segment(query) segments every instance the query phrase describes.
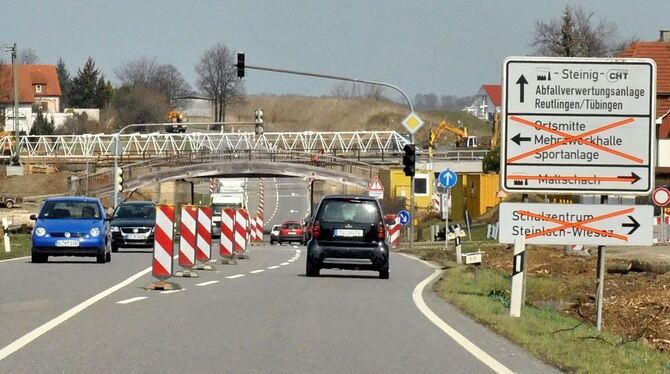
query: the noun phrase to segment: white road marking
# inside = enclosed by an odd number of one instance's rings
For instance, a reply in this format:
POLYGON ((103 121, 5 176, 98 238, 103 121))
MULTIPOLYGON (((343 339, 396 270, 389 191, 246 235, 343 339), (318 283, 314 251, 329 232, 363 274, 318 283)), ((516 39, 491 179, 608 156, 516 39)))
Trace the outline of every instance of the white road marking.
POLYGON ((514 373, 485 352, 460 333, 450 326, 435 314, 426 304, 423 298, 422 294, 426 286, 443 273, 441 269, 430 263, 409 255, 398 253, 404 256, 423 263, 428 266, 434 269, 434 273, 418 284, 413 291, 412 298, 419 311, 423 314, 434 324, 470 353, 497 373, 514 373))
POLYGON ((293 248, 296 249, 299 247, 297 245, 293 245, 293 248))
POLYGON ((281 266, 271 266, 266 269, 273 270, 278 268, 281 266))
POLYGON ((148 267, 123 281, 93 296, 51 320, 38 327, 0 350, 0 361, 15 352, 24 347, 42 335, 53 329, 92 305, 122 288, 132 283, 141 277, 151 272, 152 268, 148 267))
POLYGON ((272 214, 268 220, 267 219, 267 223, 270 224, 277 212, 279 203, 279 190, 276 178, 273 178, 273 180, 275 187, 276 198, 275 202, 275 206, 272 214))
POLYGON ((299 254, 303 252, 302 251, 298 249, 298 250, 295 251, 299 254))
POLYGON ((234 279, 238 278, 243 277, 246 275, 244 274, 236 274, 236 275, 225 277, 228 279, 234 279))
POLYGON ((205 286, 218 283, 220 282, 217 280, 211 280, 213 281, 209 281, 196 284, 196 286, 205 286))
POLYGON ((187 289, 178 289, 176 290, 170 290, 160 291, 161 294, 170 294, 184 291, 187 289))
POLYGON ((136 297, 116 302, 118 304, 128 304, 137 301, 143 300, 149 298, 145 296, 139 296, 141 297, 136 297))
POLYGON ((257 269, 259 270, 255 270, 248 272, 251 274, 255 274, 260 273, 266 271, 263 269, 257 269))
POLYGON ((290 264, 288 262, 284 262, 279 265, 283 266, 288 265, 290 264))
POLYGON ((289 259, 288 262, 291 263, 295 261, 295 259, 289 259))
POLYGON ((21 260, 23 259, 27 259, 31 257, 32 256, 22 256, 24 257, 12 258, 13 259, 0 260, 0 263, 15 261, 21 260))

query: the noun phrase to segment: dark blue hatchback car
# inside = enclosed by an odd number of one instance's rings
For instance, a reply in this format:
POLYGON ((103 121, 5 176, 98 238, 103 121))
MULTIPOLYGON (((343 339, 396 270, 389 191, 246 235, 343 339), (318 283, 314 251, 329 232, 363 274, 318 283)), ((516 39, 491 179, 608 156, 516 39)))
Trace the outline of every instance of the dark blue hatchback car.
POLYGON ((36 221, 32 237, 32 263, 47 262, 49 256, 95 256, 99 264, 111 261, 111 247, 108 236, 107 221, 102 204, 98 199, 86 197, 58 197, 45 200, 37 216, 30 216, 36 221))

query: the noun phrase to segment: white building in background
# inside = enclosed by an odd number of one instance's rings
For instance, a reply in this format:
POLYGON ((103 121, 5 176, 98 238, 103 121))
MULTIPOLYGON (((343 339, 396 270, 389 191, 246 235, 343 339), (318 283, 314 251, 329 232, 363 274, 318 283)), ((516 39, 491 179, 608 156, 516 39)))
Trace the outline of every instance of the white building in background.
MULTIPOLYGON (((55 65, 19 65, 17 68, 18 72, 19 92, 18 119, 19 130, 28 133, 36 116, 33 112, 33 107, 38 106, 48 116, 59 112, 61 97, 61 90, 55 65)), ((5 118, 5 130, 14 130, 14 107, 12 73, 12 65, 0 65, 0 116, 5 118)))
POLYGON ((502 85, 482 85, 480 89, 475 96, 471 105, 463 109, 463 110, 476 117, 483 120, 493 122, 495 115, 495 113, 500 111, 501 107, 501 101, 502 85))

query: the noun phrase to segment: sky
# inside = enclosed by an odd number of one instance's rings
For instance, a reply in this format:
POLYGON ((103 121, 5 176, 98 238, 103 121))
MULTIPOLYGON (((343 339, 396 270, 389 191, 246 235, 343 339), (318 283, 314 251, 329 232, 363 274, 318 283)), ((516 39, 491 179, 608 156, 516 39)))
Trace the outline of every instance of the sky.
MULTIPOLYGON (((419 93, 451 94, 461 96, 474 95, 482 84, 501 82, 501 65, 505 57, 533 54, 532 39, 535 22, 559 17, 566 4, 577 5, 596 12, 595 19, 603 18, 617 25, 619 35, 624 38, 636 37, 642 40, 657 40, 659 29, 670 29, 670 0, 631 1, 627 0, 558 1, 528 0, 460 0, 456 1, 388 0, 284 0, 278 1, 228 0, 103 0, 72 1, 42 0, 30 1, 0 0, 3 17, 0 43, 18 43, 18 48, 33 48, 37 53, 41 63, 55 64, 61 56, 72 75, 91 56, 106 77, 116 83, 115 69, 122 63, 138 57, 157 57, 158 61, 175 65, 188 81, 195 86, 196 76, 194 67, 205 50, 220 42, 246 56, 246 64, 320 73, 391 83, 401 88, 411 97, 419 93)), ((249 70, 244 77, 247 93, 296 94, 314 96, 329 95, 335 81, 249 70)))

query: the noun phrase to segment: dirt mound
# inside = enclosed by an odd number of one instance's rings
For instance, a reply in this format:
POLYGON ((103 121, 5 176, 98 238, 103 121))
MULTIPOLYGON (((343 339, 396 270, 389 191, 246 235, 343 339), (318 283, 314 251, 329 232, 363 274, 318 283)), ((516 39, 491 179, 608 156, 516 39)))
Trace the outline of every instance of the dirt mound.
MULTIPOLYGON (((660 274, 645 272, 630 272, 626 274, 606 274, 605 278, 603 319, 605 328, 620 335, 626 340, 642 340, 662 351, 670 352, 670 273, 660 274)), ((595 299, 596 256, 583 257, 566 255, 561 248, 529 247, 527 251, 527 272, 529 281, 528 302, 537 305, 549 305, 577 318, 595 323, 595 299)), ((512 249, 503 247, 487 250, 484 259, 485 265, 512 274, 512 249)), ((607 259, 607 265, 626 264, 629 260, 607 259)))
POLYGON ((68 192, 68 178, 71 174, 62 172, 54 174, 35 174, 20 176, 14 176, 8 177, 0 176, 0 194, 14 195, 24 197, 58 194, 64 194, 68 192))

